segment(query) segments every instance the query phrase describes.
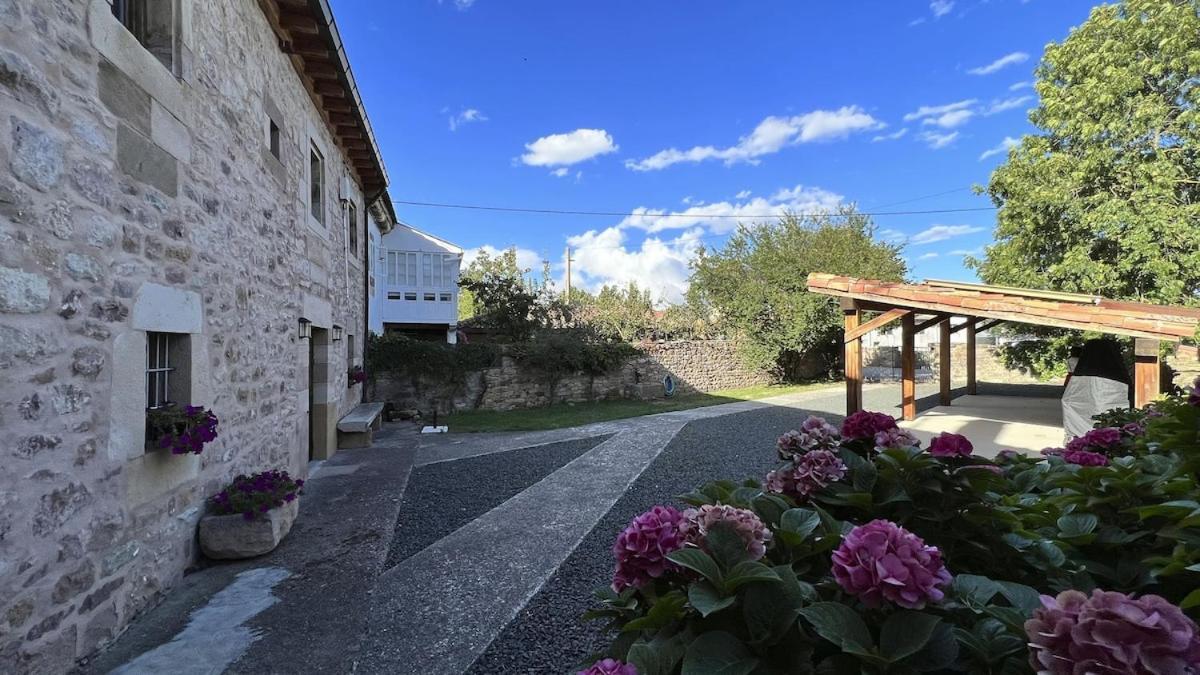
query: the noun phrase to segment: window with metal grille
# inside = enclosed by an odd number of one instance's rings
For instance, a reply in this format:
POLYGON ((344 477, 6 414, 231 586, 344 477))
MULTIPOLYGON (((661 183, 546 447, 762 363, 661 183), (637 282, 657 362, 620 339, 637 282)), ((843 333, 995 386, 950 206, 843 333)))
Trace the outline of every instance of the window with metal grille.
POLYGON ((167 333, 149 332, 147 338, 146 375, 147 409, 155 409, 162 408, 171 403, 169 394, 170 390, 170 375, 175 369, 170 362, 173 336, 167 333))
POLYGON ((177 0, 112 0, 112 13, 143 47, 144 47, 172 73, 176 75, 176 26, 177 0))

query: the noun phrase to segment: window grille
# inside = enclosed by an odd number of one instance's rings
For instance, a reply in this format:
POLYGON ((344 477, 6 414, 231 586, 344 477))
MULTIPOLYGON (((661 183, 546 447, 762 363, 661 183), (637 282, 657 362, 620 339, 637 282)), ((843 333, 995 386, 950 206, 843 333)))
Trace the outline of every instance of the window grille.
POLYGON ((168 333, 148 332, 147 338, 146 378, 147 398, 147 409, 157 409, 165 407, 170 403, 168 394, 170 373, 175 369, 171 367, 169 358, 171 343, 171 337, 168 333))

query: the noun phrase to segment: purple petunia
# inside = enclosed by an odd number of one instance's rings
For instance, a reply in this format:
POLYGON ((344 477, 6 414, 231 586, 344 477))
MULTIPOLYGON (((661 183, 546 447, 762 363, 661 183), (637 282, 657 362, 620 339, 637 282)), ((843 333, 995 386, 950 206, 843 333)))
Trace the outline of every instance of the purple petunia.
POLYGON ((964 435, 944 432, 932 439, 929 449, 931 455, 942 458, 953 457, 966 457, 971 455, 973 451, 973 445, 964 435))
POLYGON ((800 499, 806 499, 814 492, 845 477, 847 468, 842 459, 829 450, 814 450, 798 457, 791 465, 768 473, 765 482, 765 489, 769 492, 784 494, 800 499))
POLYGON ((697 508, 689 509, 682 513, 683 519, 680 530, 689 544, 704 548, 704 539, 710 529, 719 524, 730 526, 743 541, 752 560, 761 559, 765 554, 766 546, 771 540, 773 535, 756 514, 751 511, 721 504, 707 504, 697 508))
POLYGON ((788 459, 800 454, 817 450, 834 450, 840 446, 841 437, 837 429, 822 418, 815 416, 809 416, 804 422, 799 429, 787 432, 778 439, 777 446, 779 456, 783 459, 788 459))
POLYGON ((832 571, 838 585, 869 607, 879 607, 884 600, 909 609, 921 609, 928 603, 940 602, 944 596, 942 588, 951 584, 952 577, 943 564, 940 552, 936 547, 926 545, 920 537, 887 520, 875 520, 852 529, 832 556, 832 571))
POLYGON ((1194 668, 1200 661, 1200 628, 1178 608, 1160 596, 1146 595, 1136 598, 1120 593, 1096 589, 1088 596, 1078 590, 1067 590, 1054 597, 1042 596, 1042 605, 1024 625, 1030 643, 1030 664, 1037 672, 1049 675, 1073 675, 1083 673, 1104 673, 1135 674, 1146 673, 1183 675, 1196 672, 1194 668))
POLYGON ((577 675, 638 675, 638 671, 634 666, 615 659, 607 658, 596 662, 588 668, 584 670, 578 671, 577 675))
POLYGON ((681 530, 683 515, 671 506, 656 506, 634 518, 618 536, 612 548, 616 563, 612 587, 617 593, 629 587, 639 587, 675 568, 675 564, 666 559, 666 555, 685 546, 685 537, 681 530))
POLYGON ((897 428, 896 419, 887 414, 867 411, 858 411, 847 417, 843 422, 841 432, 842 437, 847 440, 873 439, 877 433, 897 428))

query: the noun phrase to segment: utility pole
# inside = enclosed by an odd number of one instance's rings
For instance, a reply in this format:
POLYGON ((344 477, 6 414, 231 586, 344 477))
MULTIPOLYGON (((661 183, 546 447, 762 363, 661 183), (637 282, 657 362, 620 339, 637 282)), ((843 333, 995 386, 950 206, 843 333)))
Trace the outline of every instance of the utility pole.
POLYGON ((565 251, 565 298, 567 303, 569 304, 571 300, 572 276, 572 266, 571 248, 568 246, 565 251))

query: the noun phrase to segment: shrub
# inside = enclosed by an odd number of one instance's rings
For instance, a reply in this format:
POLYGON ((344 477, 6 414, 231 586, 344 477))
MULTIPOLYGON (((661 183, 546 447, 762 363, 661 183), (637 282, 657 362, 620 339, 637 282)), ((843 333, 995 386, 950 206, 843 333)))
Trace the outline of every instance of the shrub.
POLYGON ((1122 426, 1103 426, 1074 445, 1035 458, 1008 451, 993 461, 973 454, 967 438, 940 436, 936 452, 925 451, 888 416, 866 412, 847 419, 840 433, 817 418, 780 440, 784 464, 766 480, 714 481, 678 499, 696 509, 682 512, 666 505, 635 520, 618 549, 619 560, 654 549, 634 574, 617 575, 620 582, 596 592, 600 604, 587 616, 606 621, 615 636, 603 658, 633 665, 641 675, 727 673, 872 673, 1193 672, 1200 655, 1200 633, 1194 621, 1200 611, 1200 407, 1181 397, 1159 402, 1153 411, 1102 416, 1101 423, 1120 421, 1122 426), (700 512, 718 514, 703 530, 688 526, 700 512), (1106 463, 1070 461, 1071 452, 1095 454, 1106 463))
POLYGON ((366 368, 373 373, 381 372, 416 378, 428 377, 460 384, 468 372, 494 366, 499 356, 499 348, 494 345, 467 343, 452 345, 441 342, 417 340, 397 334, 373 335, 368 338, 366 354, 366 368))
POLYGON ((247 521, 262 517, 272 509, 294 500, 301 494, 304 481, 299 479, 293 480, 286 471, 265 471, 248 476, 239 474, 231 484, 210 498, 209 503, 213 512, 218 515, 230 515, 240 513, 247 521))
POLYGON ((217 438, 219 420, 212 411, 200 406, 187 406, 181 409, 173 404, 165 408, 150 410, 147 414, 147 437, 153 439, 152 444, 159 449, 170 449, 172 454, 200 454, 206 444, 217 438))
POLYGON ((562 377, 573 374, 602 375, 618 368, 638 353, 636 348, 624 342, 605 339, 590 328, 573 328, 543 329, 534 332, 529 340, 511 345, 509 352, 516 361, 540 376, 552 392, 562 377))

